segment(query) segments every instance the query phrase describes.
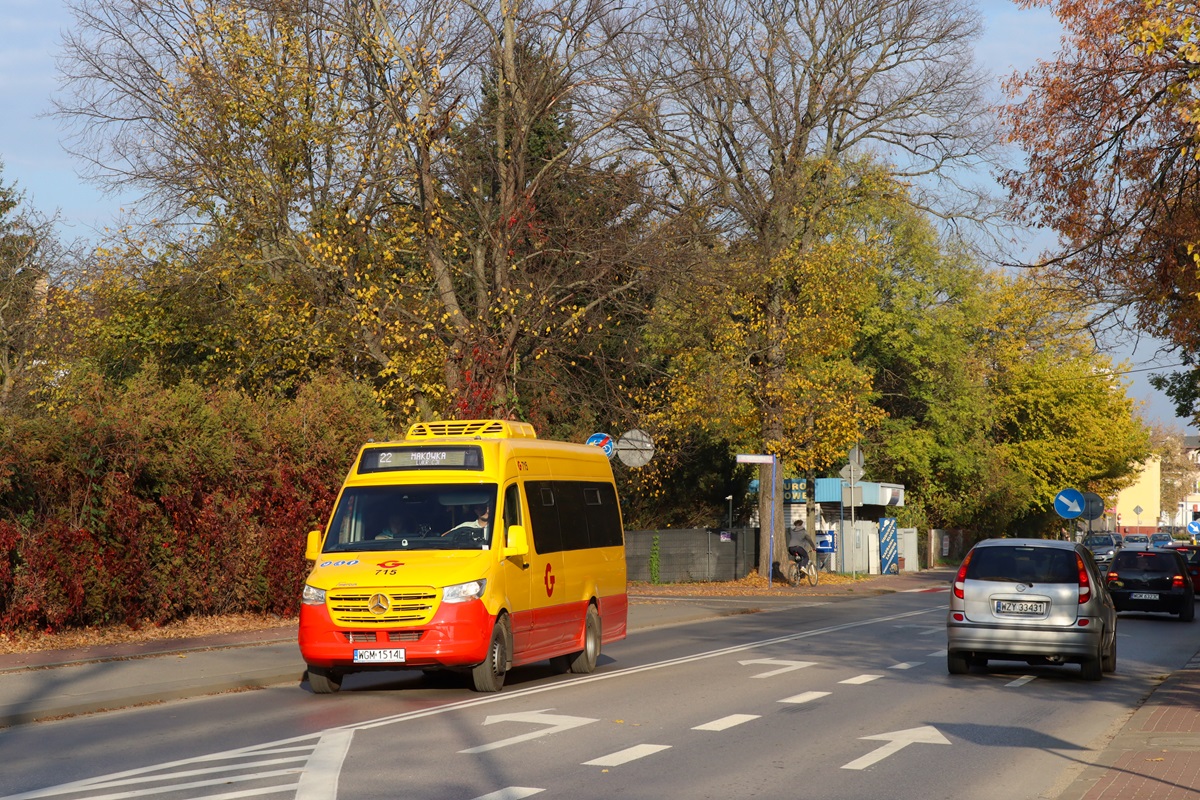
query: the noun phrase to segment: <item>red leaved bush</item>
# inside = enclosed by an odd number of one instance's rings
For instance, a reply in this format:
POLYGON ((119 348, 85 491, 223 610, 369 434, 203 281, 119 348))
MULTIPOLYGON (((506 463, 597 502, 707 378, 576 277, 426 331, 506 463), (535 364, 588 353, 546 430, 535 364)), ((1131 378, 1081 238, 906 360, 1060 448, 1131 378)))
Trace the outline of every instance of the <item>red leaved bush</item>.
POLYGON ((306 531, 323 524, 356 447, 385 431, 384 419, 369 394, 345 378, 319 378, 290 400, 254 399, 233 390, 208 391, 188 382, 165 387, 149 372, 114 390, 93 379, 80 379, 62 409, 5 421, 0 445, 0 631, 71 628, 119 622, 161 624, 193 616, 242 612, 294 614, 307 567, 303 555, 306 531))

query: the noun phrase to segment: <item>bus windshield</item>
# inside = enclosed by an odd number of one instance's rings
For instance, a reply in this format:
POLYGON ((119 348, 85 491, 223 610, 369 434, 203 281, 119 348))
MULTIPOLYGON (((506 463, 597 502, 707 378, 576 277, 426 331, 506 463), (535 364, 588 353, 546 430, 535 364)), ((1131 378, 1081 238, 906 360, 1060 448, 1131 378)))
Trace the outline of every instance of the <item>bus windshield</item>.
POLYGON ((477 550, 490 548, 493 528, 492 520, 496 502, 497 484, 457 484, 351 487, 345 490, 336 509, 323 549, 324 553, 364 552, 390 550, 477 550))

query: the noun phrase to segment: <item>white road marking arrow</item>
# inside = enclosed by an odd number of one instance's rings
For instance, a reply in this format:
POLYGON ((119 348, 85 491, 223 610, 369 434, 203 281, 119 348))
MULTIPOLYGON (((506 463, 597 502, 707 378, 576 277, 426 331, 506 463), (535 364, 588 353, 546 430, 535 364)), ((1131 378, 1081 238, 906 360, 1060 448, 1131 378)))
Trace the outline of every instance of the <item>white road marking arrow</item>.
POLYGON ((751 676, 753 678, 766 678, 807 667, 814 666, 816 662, 770 659, 756 659, 752 660, 741 660, 738 664, 745 665, 751 665, 758 664, 779 666, 779 669, 772 670, 751 676))
POLYGON ((567 730, 597 721, 596 719, 546 713, 551 709, 544 710, 497 715, 490 715, 484 719, 483 725, 490 725, 501 722, 519 722, 549 726, 545 728, 476 747, 458 751, 467 754, 484 752, 551 734, 567 730))
POLYGON ((930 725, 906 730, 861 737, 865 740, 882 740, 888 743, 872 752, 843 766, 842 769, 862 770, 878 762, 911 744, 919 743, 947 745, 951 744, 941 733, 930 725))

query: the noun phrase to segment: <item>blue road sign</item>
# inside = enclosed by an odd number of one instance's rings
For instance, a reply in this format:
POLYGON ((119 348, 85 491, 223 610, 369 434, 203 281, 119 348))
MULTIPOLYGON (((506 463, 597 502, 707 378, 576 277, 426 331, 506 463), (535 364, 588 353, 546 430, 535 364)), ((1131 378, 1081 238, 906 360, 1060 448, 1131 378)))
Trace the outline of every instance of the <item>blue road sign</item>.
POLYGON ((586 444, 601 447, 610 459, 614 451, 615 444, 612 438, 607 434, 598 432, 593 434, 586 440, 586 444))
POLYGON ((1200 536, 1200 520, 1193 520, 1187 524, 1186 528, 1189 534, 1193 536, 1200 536))
POLYGON ((881 570, 882 574, 898 574, 898 537, 897 520, 893 518, 881 518, 878 523, 879 542, 881 570))
POLYGON ((1062 517, 1066 519, 1073 519, 1081 516, 1085 508, 1085 498, 1079 490, 1072 488, 1063 488, 1056 496, 1054 500, 1055 511, 1062 517))

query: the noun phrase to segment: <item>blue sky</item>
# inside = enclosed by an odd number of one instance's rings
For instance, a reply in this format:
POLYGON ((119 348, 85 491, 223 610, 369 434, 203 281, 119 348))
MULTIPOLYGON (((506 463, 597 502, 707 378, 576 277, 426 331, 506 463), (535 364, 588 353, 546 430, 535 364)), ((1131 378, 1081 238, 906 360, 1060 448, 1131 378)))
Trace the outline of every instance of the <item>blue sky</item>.
MULTIPOLYGON (((77 177, 78 163, 61 148, 62 133, 56 120, 46 116, 57 88, 56 57, 62 32, 72 21, 62 0, 1 0, 0 5, 0 108, 4 108, 0 130, 0 158, 4 166, 2 179, 25 190, 28 204, 44 213, 59 212, 64 238, 99 238, 96 233, 114 224, 120 215, 121 199, 107 197, 77 177)), ((987 28, 977 47, 977 61, 996 74, 997 86, 1001 77, 1033 65, 1037 59, 1052 59, 1059 48, 1056 20, 1045 10, 1020 10, 1009 0, 982 0, 978 3, 987 28)), ((1147 383, 1145 371, 1128 375, 1133 382, 1131 395, 1145 403, 1146 418, 1183 429, 1185 423, 1175 418, 1170 403, 1147 383)), ((1120 355, 1140 370, 1174 363, 1170 360, 1154 361, 1154 345, 1145 343, 1135 349, 1126 344, 1120 355)))

